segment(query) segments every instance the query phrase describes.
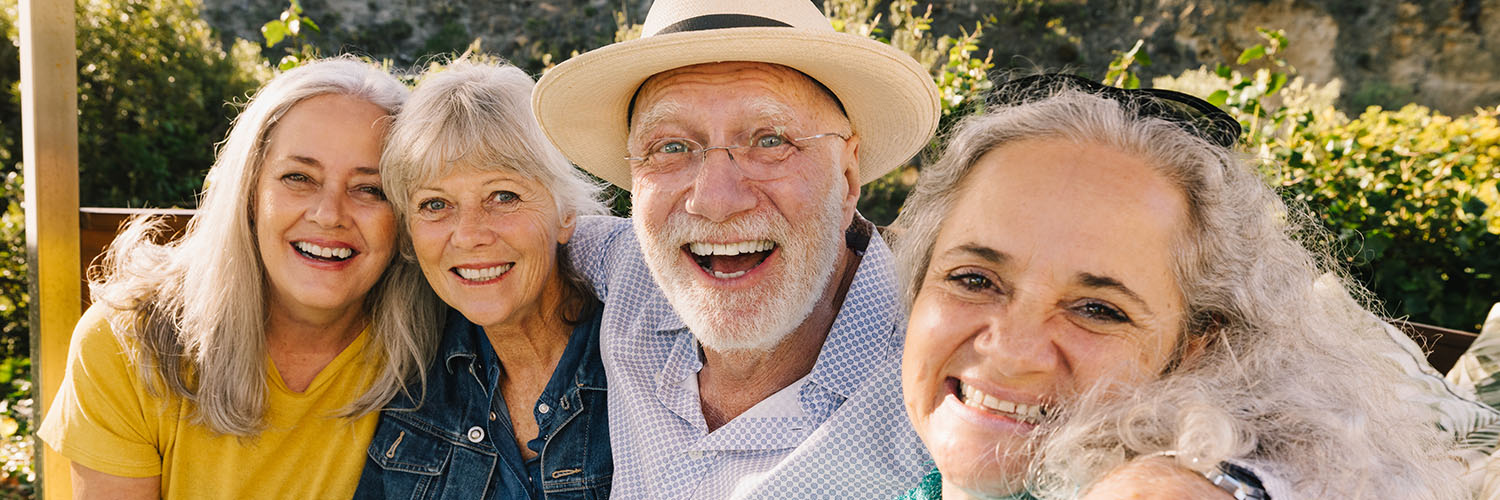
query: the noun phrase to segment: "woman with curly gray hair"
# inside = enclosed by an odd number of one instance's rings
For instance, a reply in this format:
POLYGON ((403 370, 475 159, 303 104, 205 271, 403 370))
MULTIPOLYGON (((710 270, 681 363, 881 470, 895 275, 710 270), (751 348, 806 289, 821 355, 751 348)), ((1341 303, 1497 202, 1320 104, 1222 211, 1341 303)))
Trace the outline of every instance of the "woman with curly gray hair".
POLYGON ((1210 105, 1190 96, 1159 90, 1126 91, 1063 75, 1043 75, 1010 82, 995 94, 1000 103, 957 127, 940 162, 927 167, 894 226, 910 320, 903 363, 903 392, 908 413, 937 466, 910 498, 965 497, 1120 498, 1120 477, 1186 476, 1199 486, 1192 498, 1371 498, 1446 499, 1462 497, 1446 441, 1418 404, 1401 401, 1394 391, 1403 374, 1379 354, 1385 333, 1369 327, 1358 287, 1340 276, 1332 260, 1308 247, 1318 234, 1307 215, 1285 204, 1252 167, 1231 153, 1239 125, 1210 105))
POLYGON ((259 91, 235 121, 208 174, 199 210, 180 239, 162 244, 160 224, 145 218, 134 220, 113 242, 99 276, 90 284, 94 303, 74 331, 64 383, 38 435, 71 460, 77 498, 347 498, 353 493, 381 407, 400 391, 406 377, 420 374, 434 342, 422 333, 435 329, 434 299, 415 264, 396 259, 395 218, 382 190, 378 159, 390 119, 407 99, 407 88, 383 69, 349 56, 312 62, 279 75, 259 91))

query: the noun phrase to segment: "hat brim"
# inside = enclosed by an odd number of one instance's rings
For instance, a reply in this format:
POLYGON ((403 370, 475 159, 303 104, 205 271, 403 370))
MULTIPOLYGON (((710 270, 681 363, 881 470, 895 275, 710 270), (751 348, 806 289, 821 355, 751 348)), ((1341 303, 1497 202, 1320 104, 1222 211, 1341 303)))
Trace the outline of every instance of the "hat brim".
POLYGON ((546 135, 571 161, 598 177, 630 191, 631 183, 626 141, 628 131, 627 108, 638 87, 651 76, 672 69, 704 63, 745 61, 778 64, 799 70, 829 88, 839 98, 859 137, 860 184, 870 182, 909 160, 925 146, 935 132, 940 118, 939 93, 929 74, 908 55, 888 45, 856 35, 775 27, 756 27, 665 34, 614 44, 573 57, 549 71, 538 83, 533 93, 533 108, 546 135))

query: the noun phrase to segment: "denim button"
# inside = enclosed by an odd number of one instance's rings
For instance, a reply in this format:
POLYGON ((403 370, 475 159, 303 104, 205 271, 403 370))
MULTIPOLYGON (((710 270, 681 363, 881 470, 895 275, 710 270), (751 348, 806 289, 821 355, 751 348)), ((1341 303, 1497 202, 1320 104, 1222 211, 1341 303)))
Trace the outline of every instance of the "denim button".
POLYGON ((550 411, 550 407, 545 403, 541 403, 538 407, 538 412, 542 414, 546 414, 550 411))
POLYGON ((497 419, 498 416, 495 412, 491 411, 488 416, 489 416, 489 420, 493 421, 497 419))
POLYGON ((470 428, 467 432, 467 437, 470 441, 474 443, 478 443, 484 439, 484 429, 478 426, 475 426, 470 428))

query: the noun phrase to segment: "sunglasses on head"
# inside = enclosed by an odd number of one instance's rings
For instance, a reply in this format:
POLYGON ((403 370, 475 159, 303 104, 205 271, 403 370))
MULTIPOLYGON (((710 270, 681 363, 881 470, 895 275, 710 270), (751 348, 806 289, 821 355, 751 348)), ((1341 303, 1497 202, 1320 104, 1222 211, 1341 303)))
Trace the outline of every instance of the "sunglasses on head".
POLYGON ((1060 90, 1070 88, 1112 100, 1141 116, 1159 118, 1179 125, 1187 131, 1213 144, 1232 149, 1236 144, 1241 131, 1239 122, 1222 110, 1208 102, 1188 94, 1164 89, 1124 89, 1105 85, 1076 75, 1052 73, 1017 78, 999 85, 991 92, 991 104, 1015 105, 1036 102, 1056 94, 1060 90))

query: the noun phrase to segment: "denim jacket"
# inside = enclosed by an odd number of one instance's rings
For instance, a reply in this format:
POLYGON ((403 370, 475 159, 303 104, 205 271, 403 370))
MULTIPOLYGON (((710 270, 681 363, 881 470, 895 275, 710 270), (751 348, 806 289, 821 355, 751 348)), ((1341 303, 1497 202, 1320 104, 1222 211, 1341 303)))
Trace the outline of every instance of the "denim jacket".
MULTIPOLYGON (((574 330, 554 373, 533 408, 540 434, 526 443, 538 456, 525 461, 517 448, 507 407, 497 389, 501 367, 481 328, 450 308, 436 358, 428 368, 425 398, 418 407, 408 395, 398 395, 384 410, 367 453, 367 460, 354 499, 607 499, 613 470, 606 409, 606 380, 598 349, 601 308, 594 304, 590 313, 574 330)), ((414 386, 412 396, 422 396, 414 386)))

